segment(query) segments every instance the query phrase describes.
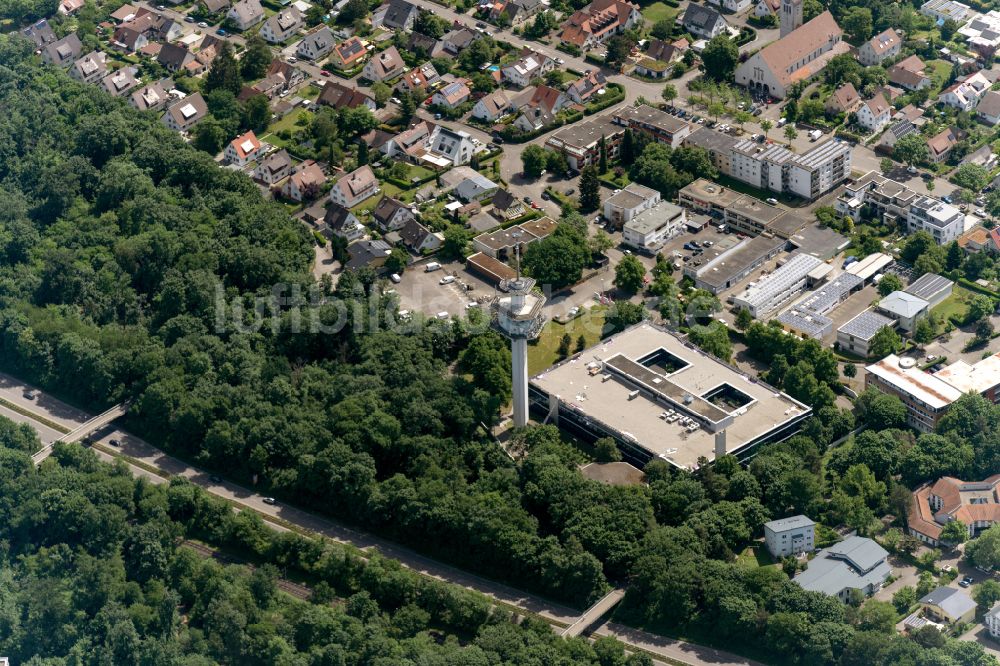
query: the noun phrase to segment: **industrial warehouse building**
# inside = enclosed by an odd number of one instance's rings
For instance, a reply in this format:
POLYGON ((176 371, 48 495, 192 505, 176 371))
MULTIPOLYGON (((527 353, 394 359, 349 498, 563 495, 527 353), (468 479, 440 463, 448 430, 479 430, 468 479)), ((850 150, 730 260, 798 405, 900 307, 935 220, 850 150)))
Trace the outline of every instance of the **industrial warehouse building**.
POLYGON ((684 275, 692 278, 697 288, 707 290, 716 295, 740 282, 767 261, 780 253, 786 244, 786 239, 765 235, 744 240, 728 250, 706 261, 695 260, 688 263, 684 269, 684 275))
POLYGON ((762 278, 755 284, 733 298, 734 305, 737 309, 746 308, 754 318, 761 318, 778 308, 791 298, 806 288, 809 275, 818 268, 827 266, 824 261, 806 254, 796 253, 791 255, 784 264, 768 275, 762 278))
POLYGON ((616 441, 626 461, 640 468, 656 457, 684 469, 695 469, 701 456, 711 461, 724 452, 745 459, 753 455, 758 444, 783 440, 795 433, 812 410, 806 405, 694 347, 667 330, 648 323, 641 323, 605 340, 530 379, 529 389, 531 407, 540 419, 588 441, 610 436, 616 441))
MULTIPOLYGON (((833 332, 833 321, 826 315, 843 302, 854 292, 863 286, 863 281, 855 275, 844 273, 833 280, 810 293, 776 318, 786 330, 820 340, 833 332)), ((825 262, 822 266, 829 267, 825 262)))

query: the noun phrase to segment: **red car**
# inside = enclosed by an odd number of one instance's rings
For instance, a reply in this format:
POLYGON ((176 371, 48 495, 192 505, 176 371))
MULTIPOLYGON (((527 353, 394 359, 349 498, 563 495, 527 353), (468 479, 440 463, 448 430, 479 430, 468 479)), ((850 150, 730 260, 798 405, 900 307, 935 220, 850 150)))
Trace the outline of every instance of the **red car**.
POLYGON ((320 74, 327 77, 331 76, 330 72, 326 70, 322 70, 320 74))

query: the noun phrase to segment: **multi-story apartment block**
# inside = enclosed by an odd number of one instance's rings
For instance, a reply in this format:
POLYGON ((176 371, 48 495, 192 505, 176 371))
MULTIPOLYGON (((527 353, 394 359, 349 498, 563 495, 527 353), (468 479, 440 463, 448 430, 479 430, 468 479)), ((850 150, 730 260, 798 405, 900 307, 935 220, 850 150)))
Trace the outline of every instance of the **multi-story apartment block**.
POLYGON ((778 558, 815 551, 815 523, 805 515, 797 515, 781 519, 770 521, 764 524, 765 543, 769 551, 774 558, 778 558))

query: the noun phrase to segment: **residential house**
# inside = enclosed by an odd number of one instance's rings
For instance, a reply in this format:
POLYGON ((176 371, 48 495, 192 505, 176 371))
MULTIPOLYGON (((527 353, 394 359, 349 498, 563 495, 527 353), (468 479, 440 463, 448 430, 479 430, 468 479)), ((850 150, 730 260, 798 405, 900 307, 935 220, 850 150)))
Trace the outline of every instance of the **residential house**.
POLYGON ((990 10, 984 14, 978 15, 957 31, 964 38, 968 46, 984 59, 993 57, 1000 46, 1000 13, 996 10, 990 10))
POLYGON ((162 119, 165 125, 172 130, 180 132, 187 132, 205 117, 208 112, 207 105, 200 92, 195 92, 175 102, 168 107, 162 119))
POLYGON ((510 26, 517 26, 539 13, 547 9, 548 5, 541 0, 500 0, 492 3, 489 15, 489 19, 494 22, 502 21, 504 16, 510 26))
POLYGON ((156 25, 156 40, 164 42, 170 42, 180 39, 184 34, 183 24, 167 17, 157 16, 156 25))
POLYGON ((987 125, 993 126, 1000 122, 1000 92, 990 90, 984 94, 976 108, 976 118, 987 125))
POLYGON ((290 5, 265 20, 259 32, 260 36, 266 41, 273 44, 280 44, 296 34, 304 24, 303 16, 295 7, 290 5))
POLYGON ((297 47, 296 53, 298 57, 313 61, 321 59, 329 54, 333 49, 335 42, 335 38, 329 27, 321 24, 310 30, 300 42, 297 47))
POLYGON ((32 41, 36 48, 40 49, 56 41, 57 38, 53 30, 46 20, 42 19, 31 25, 22 29, 22 35, 32 41))
POLYGON ((543 217, 538 219, 496 231, 481 234, 473 238, 472 244, 474 250, 495 260, 506 261, 514 256, 516 248, 520 247, 522 252, 527 245, 547 237, 555 230, 557 223, 549 217, 543 217))
POLYGON ((395 46, 392 46, 387 49, 373 56, 368 62, 363 69, 362 76, 372 82, 384 81, 395 78, 405 72, 406 65, 395 46))
POLYGON ((995 640, 1000 640, 1000 602, 998 602, 985 614, 983 622, 990 636, 995 640))
POLYGON ((413 24, 420 12, 419 8, 405 0, 392 0, 375 10, 372 20, 373 27, 382 27, 393 30, 408 32, 412 30, 413 24))
POLYGON ((115 22, 119 24, 131 21, 136 15, 139 10, 136 6, 126 3, 110 14, 110 18, 115 22))
POLYGON ((262 145, 253 131, 249 131, 244 134, 236 138, 228 144, 224 151, 224 157, 228 163, 243 167, 256 160, 261 155, 262 145))
POLYGON ((526 48, 521 53, 519 59, 510 64, 503 67, 502 72, 503 80, 515 86, 523 88, 529 85, 532 79, 542 77, 555 67, 555 63, 551 58, 526 48))
POLYGON ((976 108, 983 96, 990 91, 991 83, 981 72, 976 72, 944 90, 938 98, 941 103, 959 110, 969 112, 976 108))
POLYGON ((864 102, 859 108, 856 113, 857 123, 871 132, 879 132, 890 122, 891 108, 883 95, 877 94, 871 99, 864 102))
POLYGON ((391 253, 392 247, 384 240, 357 240, 347 246, 349 260, 344 267, 349 270, 356 270, 367 267, 375 270, 382 268, 391 253))
POLYGON ((583 105, 588 103, 603 90, 607 82, 605 77, 600 71, 595 68, 590 72, 571 84, 566 90, 566 94, 574 103, 583 105))
POLYGON ((548 86, 542 85, 537 87, 529 101, 520 108, 520 112, 513 125, 525 132, 535 131, 551 124, 555 121, 556 113, 568 104, 568 99, 562 92, 548 86))
POLYGON ((978 149, 968 154, 959 162, 959 166, 967 164, 973 164, 984 167, 988 172, 993 170, 997 163, 997 157, 993 152, 990 144, 985 144, 978 149))
POLYGON ((406 48, 410 52, 416 54, 418 58, 431 57, 435 57, 442 54, 443 50, 443 45, 435 38, 416 32, 412 32, 409 37, 406 48))
POLYGON ((462 167, 462 171, 457 174, 453 174, 453 177, 463 177, 454 188, 453 192, 457 197, 463 201, 470 202, 475 201, 480 202, 492 197, 496 193, 499 188, 497 184, 475 171, 468 167, 462 167))
POLYGON ((353 208, 369 198, 377 194, 380 190, 379 182, 370 166, 364 165, 352 172, 344 175, 335 183, 330 192, 330 200, 335 203, 348 208, 353 208))
POLYGON ((102 80, 102 86, 108 93, 116 97, 122 97, 127 94, 137 86, 139 82, 136 78, 137 68, 130 66, 126 66, 106 75, 102 80))
POLYGON ((306 79, 306 74, 301 70, 291 64, 279 59, 274 59, 268 69, 266 76, 271 77, 280 77, 284 82, 284 90, 290 89, 306 79))
POLYGON ((464 165, 469 163, 476 149, 471 136, 467 132, 455 130, 442 126, 437 126, 434 131, 427 145, 429 153, 423 156, 423 160, 431 163, 436 166, 441 167, 464 165))
POLYGON ((741 12, 750 6, 750 0, 707 0, 712 4, 720 7, 731 13, 739 13, 741 12))
POLYGON ((511 101, 503 90, 499 89, 479 99, 471 112, 471 116, 480 120, 488 122, 494 122, 509 112, 511 104, 511 101))
POLYGON ((815 551, 815 522, 803 515, 797 515, 789 517, 770 521, 764 524, 765 545, 773 558, 778 559, 789 556, 795 556, 805 553, 809 553, 815 551))
POLYGON ((443 51, 452 55, 457 55, 478 39, 480 35, 467 28, 463 27, 454 29, 444 34, 440 41, 440 45, 443 51))
MULTIPOLYGON (((950 476, 942 477, 932 484, 926 484, 914 491, 907 519, 909 533, 932 547, 941 545, 940 536, 942 528, 950 522, 958 519, 968 530, 968 539, 976 538, 984 530, 1000 522, 1000 475, 993 475, 982 481, 967 482, 950 476)), ((942 370, 946 373, 941 379, 947 382, 954 376, 973 377, 972 366, 959 361, 955 372, 950 366, 942 370)), ((973 390, 978 393, 982 392, 982 386, 956 381, 955 388, 973 390)), ((982 377, 988 383, 995 384, 996 380, 986 376, 982 377)))
POLYGON ((186 68, 188 64, 195 61, 194 55, 184 46, 172 44, 163 44, 157 57, 157 61, 169 72, 175 72, 182 71, 186 68))
POLYGON ((964 133, 956 128, 946 128, 933 137, 927 140, 928 152, 928 160, 932 163, 938 163, 946 160, 954 146, 964 137, 964 133))
POLYGON ((163 80, 149 84, 132 93, 129 98, 130 105, 140 111, 158 111, 165 107, 170 98, 169 92, 173 87, 173 82, 167 78, 163 80))
POLYGON ((857 51, 857 59, 866 67, 880 65, 883 61, 893 58, 899 54, 902 46, 902 39, 893 28, 889 28, 861 45, 857 51))
POLYGON ((830 113, 839 113, 850 114, 856 112, 863 103, 863 101, 858 92, 852 83, 848 82, 838 87, 828 98, 825 107, 826 111, 830 113))
POLYGON ((982 251, 990 253, 995 253, 1000 252, 1000 230, 988 230, 980 226, 976 226, 958 238, 956 241, 961 248, 966 252, 972 254, 982 251), (997 231, 996 238, 992 233, 997 231))
POLYGON ((642 19, 639 6, 626 0, 595 0, 588 5, 573 13, 562 25, 561 41, 586 50, 603 43, 615 35, 620 34, 641 23, 642 19))
POLYGON ((820 592, 829 596, 836 597, 845 603, 851 599, 853 589, 865 596, 870 596, 880 589, 885 581, 891 574, 891 568, 887 562, 888 552, 871 539, 855 536, 851 536, 841 542, 819 551, 815 557, 808 562, 807 569, 794 577, 793 581, 806 590, 820 592))
POLYGON ((430 87, 439 81, 440 77, 434 66, 431 62, 427 62, 406 73, 396 85, 396 90, 412 93, 415 92, 426 93, 430 87))
POLYGON ((336 204, 328 204, 323 219, 323 231, 330 235, 341 237, 349 243, 361 239, 365 236, 366 230, 357 217, 348 209, 336 204))
POLYGON ((931 80, 925 72, 925 66, 922 60, 914 54, 891 66, 887 72, 888 80, 892 83, 911 91, 923 89, 931 85, 931 80))
POLYGON ((312 160, 306 160, 295 167, 282 186, 281 191, 282 196, 296 202, 304 202, 312 200, 319 196, 326 181, 326 176, 318 164, 312 160))
POLYGON ((415 219, 412 211, 409 206, 398 200, 384 194, 373 211, 373 217, 376 224, 383 232, 387 232, 399 230, 409 221, 415 219))
POLYGON ((787 90, 793 83, 810 80, 819 74, 832 57, 850 52, 850 46, 842 40, 842 31, 828 10, 779 39, 766 46, 738 66, 735 75, 736 83, 757 91, 761 91, 779 99, 784 98, 787 90))
POLYGON ((82 50, 82 44, 74 31, 62 38, 43 47, 41 56, 44 64, 53 64, 62 67, 70 67, 79 56, 82 50))
POLYGON ((460 79, 439 89, 432 97, 432 104, 445 107, 451 109, 456 109, 470 99, 472 93, 464 79, 460 79))
POLYGON ((492 207, 490 213, 495 217, 502 222, 519 218, 525 214, 526 210, 522 202, 515 196, 508 191, 500 189, 494 194, 492 200, 492 207))
POLYGON ((150 44, 149 39, 146 33, 137 29, 131 24, 125 24, 118 27, 113 34, 112 41, 112 45, 121 50, 127 53, 132 53, 140 51, 150 44))
POLYGON ((368 52, 363 42, 356 36, 352 36, 334 47, 330 59, 330 63, 337 69, 343 71, 348 71, 359 65, 366 56, 368 52))
POLYGON ((609 161, 615 161, 620 153, 621 140, 625 133, 625 127, 613 121, 610 113, 569 125, 552 134, 546 142, 545 146, 564 155, 570 168, 578 171, 591 164, 597 164, 600 158, 602 139, 609 161))
POLYGON ((719 12, 713 8, 692 3, 685 10, 683 25, 686 30, 693 35, 706 39, 711 39, 725 32, 728 26, 725 20, 719 12))
POLYGON ((417 254, 421 254, 433 252, 440 248, 444 242, 444 234, 432 232, 415 219, 409 219, 399 231, 400 238, 405 246, 413 252, 417 254))
POLYGON ((882 135, 876 145, 877 150, 878 148, 891 153, 896 142, 904 136, 917 132, 917 129, 913 122, 907 118, 903 117, 896 120, 882 135))
POLYGON ((317 101, 320 104, 326 105, 336 109, 353 108, 365 106, 374 112, 376 106, 374 99, 357 89, 335 81, 327 81, 317 101))
POLYGON ((656 60, 667 63, 671 63, 681 59, 690 47, 689 41, 685 38, 681 38, 669 43, 663 40, 653 39, 647 48, 646 55, 656 60))
POLYGON ((265 20, 265 14, 262 6, 259 0, 240 0, 231 7, 227 13, 227 17, 240 31, 245 31, 261 22, 265 20))
POLYGON ((948 625, 967 624, 974 620, 977 607, 976 603, 965 591, 958 588, 942 586, 930 592, 919 600, 924 616, 934 621, 948 625))
POLYGON ((201 3, 209 14, 216 14, 228 10, 230 6, 230 0, 201 0, 201 3))
POLYGON ((272 186, 284 179, 291 173, 292 166, 292 162, 290 157, 286 150, 282 149, 267 155, 258 165, 254 172, 254 177, 268 186, 272 186))
POLYGON ((98 51, 94 51, 82 57, 75 61, 69 71, 70 76, 79 81, 90 84, 96 83, 102 79, 107 73, 106 55, 102 52, 98 51))
POLYGON ((66 15, 72 15, 85 5, 85 0, 60 0, 57 11, 61 14, 66 15))
POLYGON ((758 18, 764 18, 769 16, 773 16, 777 17, 781 4, 781 0, 757 0, 754 10, 754 16, 758 18))
POLYGON ((431 140, 436 129, 435 125, 426 121, 418 121, 411 127, 386 140, 379 149, 389 157, 403 157, 415 162, 419 160, 426 152, 426 146, 431 140))

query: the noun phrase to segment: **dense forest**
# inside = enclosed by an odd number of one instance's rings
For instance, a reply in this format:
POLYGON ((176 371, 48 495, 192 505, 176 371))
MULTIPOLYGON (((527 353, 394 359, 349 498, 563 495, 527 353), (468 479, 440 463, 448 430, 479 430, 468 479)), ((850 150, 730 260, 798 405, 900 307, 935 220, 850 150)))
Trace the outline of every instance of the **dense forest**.
POLYGON ((645 666, 652 663, 646 655, 625 656, 623 645, 607 638, 590 645, 585 639, 562 640, 543 622, 527 618, 518 626, 506 612, 492 608, 486 597, 415 575, 377 557, 368 559, 334 545, 288 532, 276 533, 251 512, 235 513, 228 504, 181 480, 157 486, 133 477, 126 468, 99 462, 93 453, 75 446, 61 447, 37 470, 27 454, 39 445, 33 433, 0 417, 0 655, 29 666, 112 664, 207 666, 211 664, 306 666, 433 664, 441 666, 551 664, 607 666, 645 666), (254 560, 255 567, 220 562, 189 546, 191 538, 254 560), (313 585, 309 601, 280 592, 279 576, 292 572, 313 585))
MULTIPOLYGON (((394 538, 441 559, 571 604, 584 605, 606 591, 609 579, 629 589, 619 618, 785 663, 938 666, 992 664, 979 645, 951 640, 929 647, 894 634, 895 611, 876 601, 857 608, 796 586, 787 567, 753 567, 737 559, 769 518, 804 512, 829 524, 867 525, 906 497, 895 468, 867 455, 878 446, 943 470, 965 431, 915 438, 901 430, 866 432, 823 467, 825 446, 854 428, 854 416, 831 405, 836 366, 828 352, 754 325, 746 334, 752 353, 780 370, 767 379, 818 407, 801 435, 763 450, 747 468, 726 456, 690 475, 655 462, 646 467, 648 486, 614 487, 585 479, 577 469, 584 457, 549 426, 516 432, 511 446, 523 454, 514 462, 486 435, 509 391, 509 355, 500 337, 463 323, 434 321, 406 331, 366 313, 394 311, 395 303, 370 272, 347 273, 333 286, 310 277, 311 238, 284 208, 265 200, 245 176, 224 170, 147 115, 35 62, 25 41, 4 38, 0 48, 0 359, 5 369, 94 408, 132 397, 129 427, 160 446, 244 483, 394 538), (303 321, 335 322, 345 312, 348 326, 315 334, 303 321), (251 327, 257 302, 275 317, 251 327)), ((172 545, 178 536, 192 533, 316 574, 319 559, 264 532, 248 511, 234 517, 184 483, 158 490, 98 467, 88 455, 69 447, 35 474, 23 454, 3 453, 5 557, 10 579, 56 590, 81 589, 80 595, 26 592, 0 609, 30 618, 60 617, 59 629, 28 638, 32 621, 0 626, 11 655, 37 639, 57 654, 86 640, 88 650, 169 650, 249 661, 271 650, 325 653, 365 635, 387 650, 434 649, 414 630, 425 616, 407 606, 421 593, 399 598, 403 575, 381 562, 385 585, 368 585, 346 555, 321 570, 335 590, 370 594, 382 615, 358 599, 355 614, 293 607, 276 611, 253 595, 254 581, 206 563, 229 606, 217 609, 190 556, 172 545), (192 615, 182 631, 171 618, 166 591, 174 589, 192 615), (308 622, 325 629, 298 631, 296 615, 334 613, 308 622), (103 589, 102 576, 119 597, 82 599, 103 589), (162 637, 167 626, 186 635, 178 646, 162 637), (240 628, 241 645, 214 624, 240 628)), ((477 647, 540 644, 561 657, 506 656, 510 663, 589 663, 590 653, 577 642, 557 645, 538 627, 511 638, 480 601, 468 601, 468 615, 421 605, 432 625, 472 637, 477 647)), ((867 398, 862 413, 871 427, 886 428, 899 406, 867 398)), ((420 663, 503 663, 465 651, 420 663)), ((396 656, 363 658, 363 663, 401 663, 396 656)), ((23 430, 0 428, 12 442, 24 440, 23 430)), ((357 663, 326 656, 308 663, 357 663)))

